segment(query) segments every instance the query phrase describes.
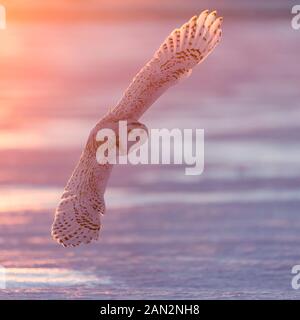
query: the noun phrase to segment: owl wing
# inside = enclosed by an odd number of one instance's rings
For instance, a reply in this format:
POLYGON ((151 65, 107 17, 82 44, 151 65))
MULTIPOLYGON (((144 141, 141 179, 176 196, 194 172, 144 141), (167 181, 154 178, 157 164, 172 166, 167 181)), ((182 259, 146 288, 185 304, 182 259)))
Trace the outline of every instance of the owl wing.
POLYGON ((210 13, 207 9, 199 15, 193 17, 179 29, 175 29, 166 39, 157 51, 154 56, 141 70, 135 77, 118 104, 112 111, 116 118, 123 119, 139 119, 149 106, 151 106, 161 94, 165 92, 170 86, 174 85, 191 74, 193 68, 204 60, 213 50, 219 42, 221 37, 221 26, 223 19, 222 17, 217 18, 216 10, 210 13))
POLYGON ((65 247, 77 246, 83 243, 87 244, 94 240, 98 240, 101 224, 100 218, 105 212, 105 206, 104 195, 106 187, 113 165, 111 164, 98 164, 96 157, 97 145, 96 140, 97 126, 91 132, 86 145, 80 158, 79 162, 73 172, 64 190, 63 194, 57 207, 51 233, 53 238, 65 247))

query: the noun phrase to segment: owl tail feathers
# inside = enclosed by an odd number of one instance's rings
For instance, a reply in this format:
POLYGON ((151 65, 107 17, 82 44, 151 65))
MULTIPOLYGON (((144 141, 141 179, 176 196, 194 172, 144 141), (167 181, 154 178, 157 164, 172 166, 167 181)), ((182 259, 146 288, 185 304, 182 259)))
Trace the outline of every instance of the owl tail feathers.
POLYGON ((100 215, 104 213, 105 209, 104 201, 98 201, 92 205, 89 203, 83 204, 78 202, 78 198, 74 195, 69 197, 63 197, 57 208, 54 221, 51 232, 52 238, 65 247, 74 247, 83 244, 87 244, 98 239, 101 225, 100 222, 100 215))

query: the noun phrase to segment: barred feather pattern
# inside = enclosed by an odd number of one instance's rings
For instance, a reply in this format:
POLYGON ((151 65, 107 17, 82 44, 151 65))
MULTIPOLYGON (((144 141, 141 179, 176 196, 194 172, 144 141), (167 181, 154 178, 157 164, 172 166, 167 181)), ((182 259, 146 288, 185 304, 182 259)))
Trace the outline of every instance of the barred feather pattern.
POLYGON ((207 10, 198 15, 193 17, 179 29, 175 29, 166 39, 154 55, 154 56, 136 76, 125 92, 124 96, 113 110, 114 114, 119 118, 134 117, 139 119, 143 114, 157 99, 162 94, 170 87, 176 84, 180 81, 190 76, 194 67, 203 61, 214 49, 220 41, 222 33, 221 26, 223 21, 223 17, 217 17, 216 11, 210 12, 207 10))

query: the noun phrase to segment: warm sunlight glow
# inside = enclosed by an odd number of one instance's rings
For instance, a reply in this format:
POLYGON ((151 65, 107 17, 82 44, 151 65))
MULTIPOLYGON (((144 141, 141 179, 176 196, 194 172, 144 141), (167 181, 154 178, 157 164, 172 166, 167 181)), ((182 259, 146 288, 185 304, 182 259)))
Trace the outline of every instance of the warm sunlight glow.
POLYGON ((6 27, 6 10, 4 6, 0 4, 0 30, 4 30, 6 27))

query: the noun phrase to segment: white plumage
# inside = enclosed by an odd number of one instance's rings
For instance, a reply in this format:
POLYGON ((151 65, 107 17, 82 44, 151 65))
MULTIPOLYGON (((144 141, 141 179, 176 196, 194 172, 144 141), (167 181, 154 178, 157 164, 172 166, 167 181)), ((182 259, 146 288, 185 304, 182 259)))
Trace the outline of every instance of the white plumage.
POLYGON ((179 29, 175 29, 166 39, 151 59, 135 77, 117 106, 109 111, 97 124, 92 130, 82 154, 80 160, 66 186, 55 214, 55 218, 52 228, 52 237, 64 246, 76 246, 82 243, 88 243, 98 238, 101 225, 100 218, 105 211, 104 194, 112 167, 112 164, 98 164, 96 160, 96 152, 99 144, 96 140, 96 134, 102 128, 110 128, 117 132, 119 120, 127 120, 130 129, 144 126, 137 121, 159 96, 170 87, 191 74, 193 68, 205 59, 213 50, 220 40, 222 17, 217 18, 216 11, 209 13, 207 9, 199 15, 193 17, 179 29))

